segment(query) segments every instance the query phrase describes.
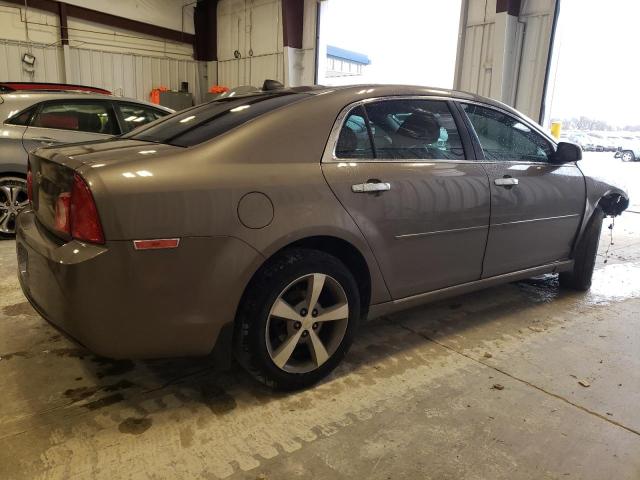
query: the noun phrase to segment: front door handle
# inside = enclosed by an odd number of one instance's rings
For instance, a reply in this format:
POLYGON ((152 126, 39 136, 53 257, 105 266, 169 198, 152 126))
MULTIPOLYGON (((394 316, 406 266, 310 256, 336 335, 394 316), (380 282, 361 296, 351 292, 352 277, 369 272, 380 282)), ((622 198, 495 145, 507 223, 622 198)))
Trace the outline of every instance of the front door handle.
POLYGON ((351 186, 353 193, 372 193, 388 191, 391 189, 391 184, 386 182, 368 181, 368 182, 359 184, 355 184, 351 186))
POLYGON ((506 178, 498 178, 494 180, 495 185, 509 188, 511 187, 519 184, 519 180, 516 178, 508 177, 504 177, 506 178))

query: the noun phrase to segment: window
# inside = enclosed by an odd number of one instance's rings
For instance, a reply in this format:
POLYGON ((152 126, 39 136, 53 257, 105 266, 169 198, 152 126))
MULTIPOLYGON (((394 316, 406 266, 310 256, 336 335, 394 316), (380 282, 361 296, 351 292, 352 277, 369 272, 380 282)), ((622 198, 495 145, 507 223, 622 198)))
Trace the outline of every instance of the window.
POLYGON ((374 156, 366 123, 366 117, 363 107, 357 107, 350 112, 343 125, 336 146, 336 157, 345 159, 362 158, 373 158, 374 156))
POLYGON ((453 117, 446 102, 429 100, 386 100, 366 105, 366 113, 370 123, 370 128, 373 139, 375 157, 381 159, 438 159, 461 160, 465 158, 463 146, 453 117))
POLYGON ((468 104, 462 104, 477 134, 486 159, 492 161, 514 161, 547 162, 553 153, 553 146, 544 137, 517 119, 492 109, 468 104))
POLYGON ((55 102, 45 103, 40 112, 36 115, 31 124, 32 127, 50 128, 79 131, 100 134, 115 135, 118 131, 115 122, 113 113, 108 103, 104 102, 66 102, 55 102))
POLYGON ((122 120, 121 124, 124 133, 156 120, 169 114, 166 112, 143 105, 130 103, 116 102, 116 106, 119 111, 122 120))
POLYGON ((123 137, 144 141, 169 144, 177 146, 188 147, 202 143, 275 109, 298 101, 308 97, 306 93, 265 93, 261 92, 243 95, 227 96, 199 106, 184 110, 157 122, 127 134, 123 137))
POLYGON ((23 126, 27 126, 30 122, 31 118, 37 107, 34 106, 17 114, 13 116, 8 118, 5 123, 15 125, 23 126))

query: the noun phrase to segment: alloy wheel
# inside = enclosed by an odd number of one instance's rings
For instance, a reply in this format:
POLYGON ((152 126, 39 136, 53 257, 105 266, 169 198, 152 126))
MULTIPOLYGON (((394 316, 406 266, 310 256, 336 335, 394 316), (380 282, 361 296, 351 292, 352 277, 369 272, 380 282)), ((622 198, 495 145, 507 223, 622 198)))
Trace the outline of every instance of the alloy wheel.
POLYGON ((634 154, 628 151, 622 154, 622 160, 626 162, 633 161, 634 159, 634 154))
POLYGON ((24 179, 17 177, 2 177, 0 180, 0 235, 14 235, 16 228, 16 218, 19 212, 28 205, 27 185, 24 179))
POLYGON ((290 283, 278 296, 270 310, 266 325, 266 345, 270 358, 277 367, 289 373, 308 373, 318 368, 331 358, 339 347, 345 335, 349 319, 349 306, 346 294, 339 282, 329 275, 318 273, 312 273, 301 277, 290 283))

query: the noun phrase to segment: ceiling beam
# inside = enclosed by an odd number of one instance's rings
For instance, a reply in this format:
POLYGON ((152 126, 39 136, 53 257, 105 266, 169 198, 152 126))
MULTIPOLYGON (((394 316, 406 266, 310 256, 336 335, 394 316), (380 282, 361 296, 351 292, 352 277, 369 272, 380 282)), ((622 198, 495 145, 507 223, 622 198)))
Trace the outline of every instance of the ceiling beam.
POLYGON ((193 44, 195 35, 126 18, 54 0, 2 0, 22 7, 24 7, 42 10, 61 16, 61 8, 66 9, 66 16, 73 17, 111 27, 130 31, 145 35, 157 37, 175 42, 182 43, 193 44))

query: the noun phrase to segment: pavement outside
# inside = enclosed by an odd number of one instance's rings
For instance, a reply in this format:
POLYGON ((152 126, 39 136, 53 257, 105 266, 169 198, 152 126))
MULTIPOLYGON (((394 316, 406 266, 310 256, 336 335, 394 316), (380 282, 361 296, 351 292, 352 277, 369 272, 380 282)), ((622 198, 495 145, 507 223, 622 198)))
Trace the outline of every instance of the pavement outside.
POLYGON ((640 204, 640 162, 624 164, 606 154, 592 154, 584 161, 621 179, 632 195, 632 207, 615 221, 612 246, 608 229, 604 227, 593 287, 587 294, 560 290, 553 275, 493 288, 366 323, 345 362, 329 379, 311 390, 291 394, 273 393, 254 382, 237 367, 222 373, 209 358, 154 361, 114 361, 96 357, 63 337, 36 314, 18 289, 14 241, 0 241, 0 479, 286 479, 599 479, 640 479, 640 204))

